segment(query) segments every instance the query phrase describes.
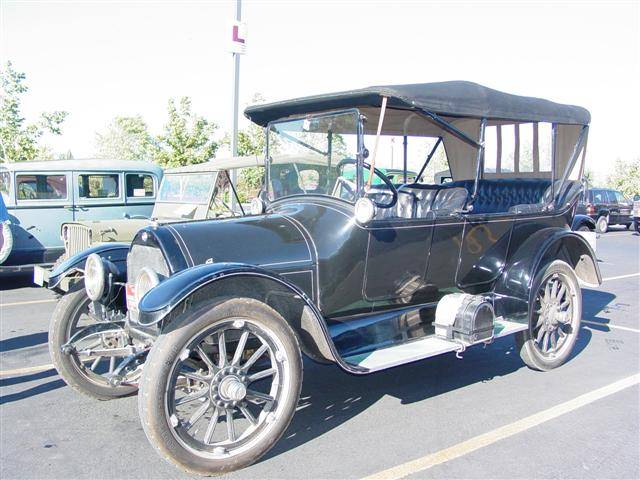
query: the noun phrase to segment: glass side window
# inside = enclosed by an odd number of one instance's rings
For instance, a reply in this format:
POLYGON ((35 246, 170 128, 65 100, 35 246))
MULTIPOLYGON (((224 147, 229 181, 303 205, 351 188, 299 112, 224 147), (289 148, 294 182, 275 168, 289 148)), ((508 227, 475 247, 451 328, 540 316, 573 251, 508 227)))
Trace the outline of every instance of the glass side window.
POLYGON ((127 197, 134 198, 138 198, 153 197, 155 194, 153 176, 148 174, 126 174, 126 191, 127 197))
POLYGON ((617 203, 627 203, 627 201, 621 192, 616 191, 612 193, 614 193, 617 203))
POLYGON ((7 171, 2 171, 4 172, 0 172, 0 194, 3 198, 6 204, 8 202, 10 187, 11 174, 7 171))
POLYGON ((519 165, 518 172, 534 172, 534 128, 533 123, 525 123, 519 125, 519 165))
POLYGON ((29 174, 18 174, 16 177, 16 191, 18 200, 59 200, 67 198, 67 180, 65 175, 29 174))
POLYGON ((497 168, 498 140, 497 132, 498 128, 497 126, 488 126, 485 130, 485 139, 484 162, 484 172, 495 173, 497 168))
POLYGON ((553 138, 552 123, 538 123, 538 141, 539 163, 539 172, 550 172, 552 163, 553 138))
POLYGON ((500 172, 515 172, 515 125, 503 125, 501 128, 501 157, 500 172))
POLYGON ((120 196, 119 191, 119 174, 83 174, 78 176, 79 192, 80 198, 91 199, 117 198, 120 196))
POLYGON ((606 192, 602 190, 592 190, 591 192, 592 202, 597 204, 602 203, 608 203, 608 200, 606 196, 606 192))

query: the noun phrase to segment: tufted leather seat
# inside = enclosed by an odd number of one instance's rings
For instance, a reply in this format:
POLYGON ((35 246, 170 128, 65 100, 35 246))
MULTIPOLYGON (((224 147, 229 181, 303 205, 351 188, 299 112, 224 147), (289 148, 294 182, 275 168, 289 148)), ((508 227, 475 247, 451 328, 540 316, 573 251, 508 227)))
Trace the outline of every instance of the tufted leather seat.
MULTIPOLYGON (((479 182, 478 194, 473 206, 473 213, 501 213, 508 212, 512 206, 527 204, 539 204, 545 192, 550 185, 550 181, 545 179, 484 179, 479 182)), ((451 182, 445 185, 444 188, 450 188, 463 187, 470 193, 473 191, 474 183, 473 179, 461 181, 451 182)))

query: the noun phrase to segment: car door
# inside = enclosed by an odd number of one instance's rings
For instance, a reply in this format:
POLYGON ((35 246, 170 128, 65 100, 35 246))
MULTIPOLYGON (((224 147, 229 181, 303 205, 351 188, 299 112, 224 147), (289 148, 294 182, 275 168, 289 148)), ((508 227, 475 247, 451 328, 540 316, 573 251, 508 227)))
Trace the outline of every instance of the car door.
POLYGON ((611 190, 605 190, 604 193, 606 199, 607 207, 609 211, 609 224, 618 224, 620 221, 620 209, 616 199, 615 192, 611 190))
POLYGON ((400 302, 406 304, 425 303, 429 296, 426 278, 426 273, 430 255, 430 247, 435 217, 431 211, 422 218, 416 219, 396 218, 374 220, 367 226, 368 240, 363 293, 366 300, 380 304, 400 302))
POLYGON ((632 204, 629 200, 625 198, 621 192, 617 191, 611 192, 615 195, 618 212, 618 218, 617 222, 621 224, 627 224, 631 222, 631 212, 632 204))
POLYGON ((126 206, 124 200, 123 176, 121 172, 115 171, 75 171, 73 175, 74 181, 74 191, 76 215, 76 220, 80 221, 91 220, 102 220, 123 218, 126 211, 126 206))
POLYGON ((55 172, 45 171, 16 171, 15 176, 15 190, 16 204, 13 214, 15 218, 13 231, 14 235, 14 264, 37 264, 54 262, 63 251, 63 244, 60 234, 61 223, 74 221, 73 196, 71 186, 71 173, 62 171, 55 172))

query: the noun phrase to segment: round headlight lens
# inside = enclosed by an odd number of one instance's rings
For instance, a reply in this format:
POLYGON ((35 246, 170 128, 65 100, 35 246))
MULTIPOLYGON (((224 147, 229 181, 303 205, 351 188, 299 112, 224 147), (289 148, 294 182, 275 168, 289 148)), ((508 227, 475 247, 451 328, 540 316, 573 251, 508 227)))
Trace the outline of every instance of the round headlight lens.
POLYGON ((135 296, 138 304, 145 294, 156 286, 160 283, 159 278, 156 272, 149 268, 145 267, 140 272, 136 280, 135 289, 135 296))
POLYGON ((98 300, 103 296, 105 288, 105 266, 101 257, 97 254, 93 253, 88 256, 85 265, 84 279, 85 283, 85 289, 89 298, 94 301, 98 300))
POLYGON ((369 198, 363 197, 356 202, 355 207, 355 217, 357 222, 361 224, 365 224, 372 220, 375 214, 375 206, 369 198))
POLYGON ((265 205, 264 201, 260 198, 256 197, 251 202, 251 206, 250 210, 252 215, 258 215, 264 213, 265 209, 265 205))

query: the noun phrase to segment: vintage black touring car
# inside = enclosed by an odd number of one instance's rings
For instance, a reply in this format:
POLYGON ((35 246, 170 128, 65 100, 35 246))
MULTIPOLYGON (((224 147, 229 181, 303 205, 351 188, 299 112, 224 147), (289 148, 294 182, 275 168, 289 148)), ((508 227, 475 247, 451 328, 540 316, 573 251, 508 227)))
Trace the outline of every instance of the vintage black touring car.
POLYGON ((132 245, 109 244, 80 254, 51 272, 50 289, 73 270, 68 265, 84 261, 85 288, 65 294, 53 314, 49 344, 55 366, 69 385, 100 400, 131 394, 139 388, 139 412, 147 437, 161 455, 188 471, 209 474, 237 469, 253 463, 279 440, 296 410, 302 379, 301 353, 318 362, 333 363, 352 374, 366 374, 437 355, 455 352, 513 333, 524 363, 536 370, 550 370, 569 360, 579 330, 582 304, 580 284, 597 285, 602 281, 594 253, 584 239, 569 229, 579 195, 590 114, 584 108, 507 94, 466 81, 374 87, 249 107, 245 116, 266 129, 266 185, 246 217, 149 226, 137 233, 132 245), (429 183, 430 163, 447 162, 453 181, 440 184, 429 183), (400 167, 420 173, 392 183, 382 169, 400 167))

